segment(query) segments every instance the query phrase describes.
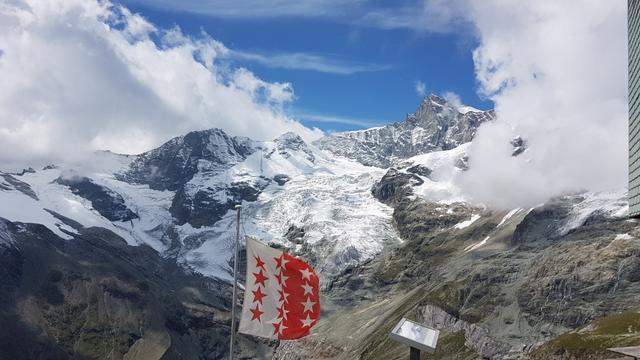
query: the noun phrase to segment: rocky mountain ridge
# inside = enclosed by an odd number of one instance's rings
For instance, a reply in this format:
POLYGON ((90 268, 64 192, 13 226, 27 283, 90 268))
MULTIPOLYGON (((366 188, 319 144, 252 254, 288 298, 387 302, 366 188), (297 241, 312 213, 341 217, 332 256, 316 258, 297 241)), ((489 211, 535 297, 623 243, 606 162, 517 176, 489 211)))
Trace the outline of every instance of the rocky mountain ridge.
POLYGON ((493 110, 483 111, 464 106, 456 106, 442 97, 432 94, 425 98, 415 112, 407 115, 404 121, 376 128, 331 134, 314 142, 319 148, 356 160, 366 165, 386 168, 392 165, 394 161, 434 151, 449 150, 472 140, 479 126, 483 123, 495 119, 495 114, 493 110))

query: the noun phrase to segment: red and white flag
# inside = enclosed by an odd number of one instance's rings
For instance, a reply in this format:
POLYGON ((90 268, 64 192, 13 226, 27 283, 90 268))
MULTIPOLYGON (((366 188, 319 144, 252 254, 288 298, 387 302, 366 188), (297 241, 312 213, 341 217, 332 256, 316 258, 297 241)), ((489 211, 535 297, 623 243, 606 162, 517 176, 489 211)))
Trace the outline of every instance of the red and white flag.
POLYGON ((317 322, 320 312, 319 287, 319 279, 313 268, 305 262, 282 251, 276 250, 247 237, 246 243, 247 259, 246 282, 244 300, 240 324, 238 331, 242 333, 274 339, 288 340, 301 338, 309 334, 310 330, 317 322))

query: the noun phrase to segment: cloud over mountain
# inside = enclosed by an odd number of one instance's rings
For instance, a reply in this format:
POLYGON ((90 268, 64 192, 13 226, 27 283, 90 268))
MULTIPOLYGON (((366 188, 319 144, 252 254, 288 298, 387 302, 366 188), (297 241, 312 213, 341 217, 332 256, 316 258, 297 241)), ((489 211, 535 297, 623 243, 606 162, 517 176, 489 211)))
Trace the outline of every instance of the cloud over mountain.
POLYGON ((500 207, 534 206, 559 193, 584 189, 599 190, 624 187, 627 180, 627 69, 626 2, 567 2, 545 1, 506 3, 502 1, 468 2, 466 13, 457 13, 475 26, 480 44, 473 52, 479 91, 496 103, 497 122, 482 125, 470 150, 470 170, 464 176, 462 186, 477 200, 500 207), (518 135, 528 142, 528 150, 520 156, 512 157, 509 141, 518 135))
POLYGON ((307 128, 283 114, 282 106, 294 98, 290 83, 275 83, 263 81, 246 69, 233 67, 223 59, 230 52, 223 44, 205 34, 195 38, 185 35, 178 28, 161 29, 123 7, 108 2, 89 0, 42 1, 17 0, 0 7, 0 116, 0 163, 17 162, 27 160, 54 161, 59 158, 73 156, 85 150, 104 149, 127 153, 134 153, 146 150, 177 134, 196 129, 221 127, 232 133, 262 139, 272 138, 286 131, 294 131, 309 139, 317 138, 322 132, 307 128))

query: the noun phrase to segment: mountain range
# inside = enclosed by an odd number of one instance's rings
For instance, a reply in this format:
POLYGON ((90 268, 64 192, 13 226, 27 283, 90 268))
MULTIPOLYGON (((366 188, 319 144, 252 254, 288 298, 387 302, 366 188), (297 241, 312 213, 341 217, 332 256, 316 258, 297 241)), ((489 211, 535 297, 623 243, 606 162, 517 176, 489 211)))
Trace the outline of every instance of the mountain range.
MULTIPOLYGON (((631 344, 640 337, 640 252, 638 223, 627 219, 626 190, 564 194, 534 208, 494 209, 468 200, 456 180, 474 164, 467 151, 480 125, 495 120, 495 113, 455 104, 431 94, 403 121, 378 128, 330 134, 310 144, 291 132, 270 141, 259 141, 213 129, 190 132, 141 155, 121 155, 106 151, 95 153, 91 161, 79 165, 62 163, 13 173, 0 171, 0 318, 5 325, 0 331, 0 356, 15 359, 135 359, 221 359, 228 356, 229 315, 236 205, 242 205, 242 232, 308 260, 321 275, 324 314, 313 335, 298 342, 272 342, 240 336, 239 355, 248 358, 301 359, 404 359, 408 350, 388 340, 387 333, 403 315, 443 331, 435 358, 561 358, 602 358, 608 346, 631 344)), ((513 155, 527 157, 527 139, 513 139, 513 155)))

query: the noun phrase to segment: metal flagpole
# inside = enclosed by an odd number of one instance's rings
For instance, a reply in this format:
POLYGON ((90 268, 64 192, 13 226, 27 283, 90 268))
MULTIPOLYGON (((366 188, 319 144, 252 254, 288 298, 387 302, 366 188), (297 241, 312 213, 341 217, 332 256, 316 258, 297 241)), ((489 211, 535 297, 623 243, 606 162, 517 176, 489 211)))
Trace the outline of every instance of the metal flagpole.
POLYGON ((235 335, 236 331, 235 326, 236 318, 235 313, 237 298, 237 281, 239 249, 240 227, 240 218, 241 206, 237 205, 235 208, 237 212, 236 218, 237 222, 236 229, 235 254, 234 259, 234 268, 232 300, 231 311, 231 325, 230 348, 230 360, 233 360, 234 349, 235 335))

